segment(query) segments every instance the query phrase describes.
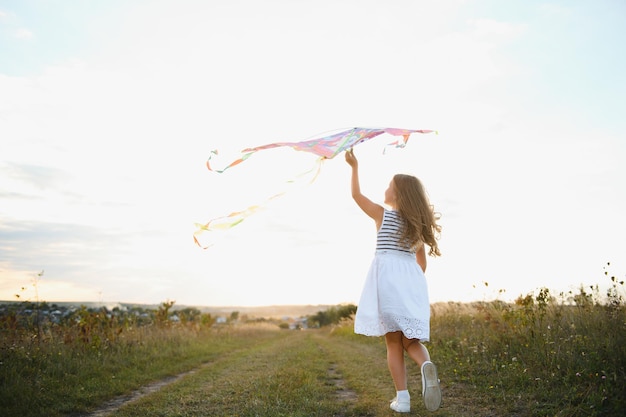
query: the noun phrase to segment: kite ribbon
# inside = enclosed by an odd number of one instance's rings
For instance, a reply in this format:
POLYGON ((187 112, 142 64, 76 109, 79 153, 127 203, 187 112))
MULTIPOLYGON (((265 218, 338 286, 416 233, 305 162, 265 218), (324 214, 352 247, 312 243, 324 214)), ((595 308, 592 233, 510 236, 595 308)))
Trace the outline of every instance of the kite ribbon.
MULTIPOLYGON (((274 200, 286 194, 289 190, 285 190, 273 195, 260 204, 253 205, 243 210, 230 213, 228 215, 212 219, 207 224, 194 223, 197 229, 193 236, 195 244, 204 249, 211 247, 213 243, 204 244, 200 242, 200 235, 205 232, 220 231, 229 229, 241 223, 246 218, 253 214, 274 200)), ((314 167, 304 172, 299 174, 294 178, 286 182, 290 188, 304 181, 312 172, 313 174, 307 184, 313 183, 317 178, 321 170, 321 166, 325 158, 321 157, 316 160, 314 167)), ((236 165, 243 161, 239 160, 228 166, 236 165)))

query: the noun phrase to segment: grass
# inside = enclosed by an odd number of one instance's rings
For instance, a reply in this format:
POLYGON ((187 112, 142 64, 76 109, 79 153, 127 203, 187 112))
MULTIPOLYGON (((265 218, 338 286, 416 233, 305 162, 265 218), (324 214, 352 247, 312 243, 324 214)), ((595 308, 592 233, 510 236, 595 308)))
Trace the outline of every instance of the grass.
POLYGON ((0 416, 64 416, 69 414, 84 413, 93 409, 112 397, 126 393, 148 383, 193 369, 227 352, 238 352, 243 338, 259 342, 277 336, 276 332, 268 332, 260 326, 255 329, 237 330, 229 329, 218 331, 208 329, 197 331, 184 327, 166 329, 160 328, 147 328, 136 331, 130 336, 113 344, 95 348, 89 345, 66 344, 61 340, 48 340, 40 343, 33 341, 3 347, 0 358, 0 416))
POLYGON ((331 416, 341 414, 340 402, 328 400, 333 398, 333 386, 328 383, 328 358, 319 351, 319 347, 313 339, 315 332, 292 332, 282 331, 279 339, 265 344, 250 344, 237 355, 228 355, 178 384, 166 388, 158 394, 122 408, 116 415, 123 416, 186 416, 209 415, 240 416, 331 416))
MULTIPOLYGON (((351 319, 316 330, 280 330, 277 324, 260 323, 243 325, 203 326, 196 323, 131 326, 113 323, 94 316, 89 332, 77 332, 74 325, 37 329, 16 327, 14 320, 4 321, 0 355, 0 416, 83 416, 116 396, 127 394, 151 382, 196 369, 170 385, 114 411, 114 416, 391 416, 388 404, 394 393, 385 358, 383 338, 370 338, 353 334, 351 319)), ((578 294, 551 295, 547 288, 518 298, 515 302, 446 303, 433 305, 429 348, 433 361, 438 365, 445 401, 435 416, 613 416, 626 414, 626 309, 620 284, 616 280, 604 298, 596 288, 581 288, 578 294)), ((420 400, 420 376, 416 364, 407 363, 414 415, 428 414, 420 400)))
POLYGON ((623 300, 618 303, 600 304, 582 289, 575 302, 553 298, 547 289, 541 289, 538 294, 518 298, 515 304, 495 302, 462 306, 451 304, 437 309, 432 321, 435 337, 433 341, 433 355, 438 358, 444 373, 452 377, 454 383, 475 391, 478 402, 485 408, 493 408, 507 415, 560 416, 581 416, 622 415, 626 410, 626 317, 623 300))

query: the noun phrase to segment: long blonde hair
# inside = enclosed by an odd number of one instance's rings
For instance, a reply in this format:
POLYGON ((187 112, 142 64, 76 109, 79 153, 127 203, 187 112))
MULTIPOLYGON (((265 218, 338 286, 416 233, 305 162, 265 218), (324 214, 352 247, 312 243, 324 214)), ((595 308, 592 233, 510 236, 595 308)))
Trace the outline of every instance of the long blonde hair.
POLYGON ((428 254, 431 256, 441 256, 437 241, 440 235, 441 227, 437 222, 440 218, 440 214, 435 212, 433 207, 422 184, 419 179, 413 176, 404 174, 396 174, 393 178, 395 190, 396 209, 404 219, 406 223, 401 239, 413 248, 419 248, 420 243, 424 243, 429 246, 429 250, 428 254))

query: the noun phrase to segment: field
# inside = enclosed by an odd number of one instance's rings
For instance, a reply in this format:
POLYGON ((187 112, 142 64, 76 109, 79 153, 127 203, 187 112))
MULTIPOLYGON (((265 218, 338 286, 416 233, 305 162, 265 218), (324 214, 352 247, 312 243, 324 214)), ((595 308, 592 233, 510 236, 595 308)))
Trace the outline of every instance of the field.
MULTIPOLYGON (((395 393, 386 365, 383 338, 369 338, 353 334, 349 306, 335 306, 303 320, 248 317, 232 311, 225 323, 217 324, 217 316, 194 309, 174 310, 174 302, 165 302, 156 309, 117 311, 84 307, 53 320, 43 320, 37 314, 42 305, 22 304, 4 305, 0 319, 0 416, 15 416, 392 416, 387 404, 395 393), (320 328, 307 328, 306 323, 324 323, 320 328)), ((626 309, 623 296, 623 284, 612 277, 612 287, 602 295, 595 286, 555 297, 545 288, 518 298, 515 303, 491 302, 433 304, 432 339, 428 346, 439 371, 444 397, 442 407, 432 415, 444 416, 626 416, 626 309)), ((412 363, 408 364, 413 415, 429 415, 421 402, 419 369, 412 363)))

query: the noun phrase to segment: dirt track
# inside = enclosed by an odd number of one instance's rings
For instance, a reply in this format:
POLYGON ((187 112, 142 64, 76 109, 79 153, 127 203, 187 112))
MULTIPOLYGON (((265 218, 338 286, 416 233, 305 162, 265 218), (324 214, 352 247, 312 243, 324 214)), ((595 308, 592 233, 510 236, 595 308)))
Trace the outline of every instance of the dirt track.
MULTIPOLYGON (((326 332, 305 331, 301 332, 284 331, 284 336, 263 345, 252 346, 203 365, 195 369, 145 386, 127 395, 112 399, 87 416, 92 417, 140 415, 213 415, 217 416, 240 415, 308 415, 276 409, 276 414, 260 407, 257 413, 249 411, 250 404, 262 403, 261 394, 255 394, 249 387, 254 387, 267 396, 267 381, 292 372, 317 372, 315 378, 331 389, 331 396, 320 403, 320 409, 314 415, 324 415, 325 403, 336 404, 331 415, 339 417, 356 416, 387 416, 398 415, 388 409, 388 401, 394 393, 386 366, 384 345, 375 343, 364 343, 340 337, 332 337, 326 332), (233 392, 246 398, 239 409, 230 404, 224 404, 222 398, 232 396, 233 392), (296 370, 286 372, 285 367, 296 370)), ((445 374, 441 375, 445 402, 436 413, 428 413, 421 404, 419 374, 416 366, 409 364, 409 385, 412 392, 412 412, 408 415, 463 416, 497 416, 492 399, 471 397, 470 390, 458 384, 447 385, 445 374)), ((298 404, 289 406, 297 410, 298 404)), ((301 383, 294 379, 293 384, 301 383)))

